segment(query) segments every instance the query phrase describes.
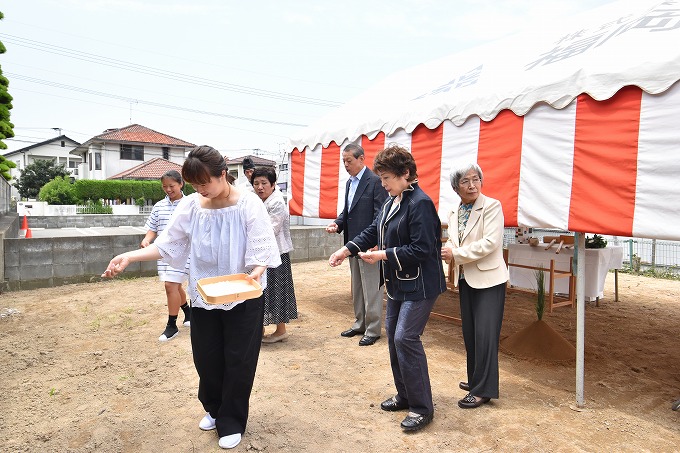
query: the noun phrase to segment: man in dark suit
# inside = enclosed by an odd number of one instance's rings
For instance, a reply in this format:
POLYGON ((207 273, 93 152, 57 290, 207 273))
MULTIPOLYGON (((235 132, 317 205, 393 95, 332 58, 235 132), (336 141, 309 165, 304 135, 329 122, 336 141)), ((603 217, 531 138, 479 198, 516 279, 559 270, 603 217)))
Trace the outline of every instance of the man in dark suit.
MULTIPOLYGON (((372 223, 388 194, 381 185, 380 178, 364 165, 364 149, 360 145, 348 144, 342 152, 343 163, 350 176, 346 186, 344 207, 337 219, 326 227, 328 233, 344 233, 344 244, 353 239, 372 223)), ((344 338, 363 334, 359 346, 373 345, 381 335, 381 322, 383 303, 383 289, 380 283, 380 268, 378 264, 368 264, 356 256, 351 256, 349 260, 354 310, 356 319, 351 328, 341 333, 344 338)))

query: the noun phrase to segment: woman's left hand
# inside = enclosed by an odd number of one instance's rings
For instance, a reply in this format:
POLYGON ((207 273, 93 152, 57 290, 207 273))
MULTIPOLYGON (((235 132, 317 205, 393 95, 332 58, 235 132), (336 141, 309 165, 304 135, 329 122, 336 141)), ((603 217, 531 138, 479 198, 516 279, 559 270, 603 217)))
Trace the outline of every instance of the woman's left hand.
POLYGON ((357 255, 366 263, 373 264, 386 258, 385 252, 380 250, 374 250, 372 249, 366 252, 361 252, 357 255))
POLYGON ((254 280, 258 282, 259 283, 261 283, 261 277, 264 272, 265 272, 266 268, 266 266, 255 266, 250 273, 246 275, 246 280, 254 280))

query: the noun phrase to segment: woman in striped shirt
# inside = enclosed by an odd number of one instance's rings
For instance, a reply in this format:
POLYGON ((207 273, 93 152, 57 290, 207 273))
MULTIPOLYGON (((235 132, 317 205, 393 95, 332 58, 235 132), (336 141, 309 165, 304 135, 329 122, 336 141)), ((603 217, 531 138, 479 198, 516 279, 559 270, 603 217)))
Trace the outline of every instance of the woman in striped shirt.
MULTIPOLYGON (((169 341, 177 336, 179 332, 176 323, 180 307, 184 315, 183 326, 190 326, 190 308, 186 301, 186 294, 182 286, 187 280, 187 265, 181 269, 174 268, 159 260, 157 265, 159 280, 164 282, 168 309, 168 321, 165 329, 158 339, 162 342, 169 341)), ((147 232, 141 243, 142 248, 148 247, 153 241, 166 227, 175 208, 184 195, 182 191, 185 183, 178 171, 169 170, 160 178, 166 197, 155 204, 146 223, 147 232)))

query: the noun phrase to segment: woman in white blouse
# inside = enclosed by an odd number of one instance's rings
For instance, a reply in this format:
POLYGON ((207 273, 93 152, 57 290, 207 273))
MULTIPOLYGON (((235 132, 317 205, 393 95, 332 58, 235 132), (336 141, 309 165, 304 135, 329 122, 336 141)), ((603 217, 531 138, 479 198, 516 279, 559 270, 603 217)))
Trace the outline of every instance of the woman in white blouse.
POLYGON ((277 329, 270 335, 265 335, 262 340, 263 343, 274 343, 286 340, 290 335, 286 328, 286 324, 292 319, 297 319, 297 308, 289 252, 293 250, 293 246, 290 234, 290 219, 286 202, 281 192, 276 185, 276 170, 272 167, 256 167, 251 177, 252 185, 256 193, 264 203, 270 218, 276 237, 282 264, 277 267, 270 267, 266 270, 268 285, 264 292, 264 325, 275 324, 277 329))
POLYGON ((188 293, 192 304, 191 334, 193 358, 199 377, 198 397, 207 413, 198 425, 203 430, 217 429, 220 448, 233 448, 239 444, 247 424, 249 399, 253 384, 262 336, 263 310, 263 297, 219 305, 207 304, 197 291, 197 281, 202 278, 245 272, 266 287, 266 267, 281 264, 275 236, 265 206, 255 194, 241 191, 230 183, 225 160, 217 150, 208 146, 199 146, 190 152, 182 168, 182 178, 194 186, 196 193, 184 197, 176 208, 166 228, 149 247, 123 253, 112 259, 102 277, 112 277, 121 272, 132 262, 161 259, 174 267, 179 267, 190 257, 188 293))

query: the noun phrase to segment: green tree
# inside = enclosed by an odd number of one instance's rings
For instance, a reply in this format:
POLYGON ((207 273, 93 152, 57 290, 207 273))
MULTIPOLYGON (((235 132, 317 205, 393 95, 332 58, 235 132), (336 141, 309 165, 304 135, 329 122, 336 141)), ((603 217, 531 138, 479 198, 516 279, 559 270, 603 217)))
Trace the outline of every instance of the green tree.
MULTIPOLYGON (((14 133, 13 130, 14 126, 10 121, 10 111, 12 108, 12 96, 8 93, 9 80, 2 75, 2 70, 0 65, 0 149, 7 149, 7 145, 2 141, 5 139, 14 137, 14 133)), ((0 174, 7 180, 12 179, 9 177, 9 169, 14 167, 7 165, 7 162, 4 158, 0 160, 0 174), (3 165, 7 166, 8 168, 4 170, 3 165)), ((0 54, 6 53, 6 48, 2 42, 0 42, 0 54)), ((0 21, 4 18, 3 12, 0 12, 0 21)))
POLYGON ((70 175, 63 165, 58 165, 54 162, 50 160, 38 160, 33 163, 28 165, 20 171, 20 176, 15 185, 19 193, 22 198, 37 198, 42 187, 56 177, 70 177, 70 175))
POLYGON ((0 174, 4 179, 8 181, 12 179, 10 171, 11 168, 16 168, 16 164, 12 161, 7 159, 3 156, 0 156, 0 174))
POLYGON ((68 205, 77 204, 77 198, 75 189, 69 178, 62 177, 58 176, 43 186, 39 193, 39 200, 44 201, 52 205, 68 205))

